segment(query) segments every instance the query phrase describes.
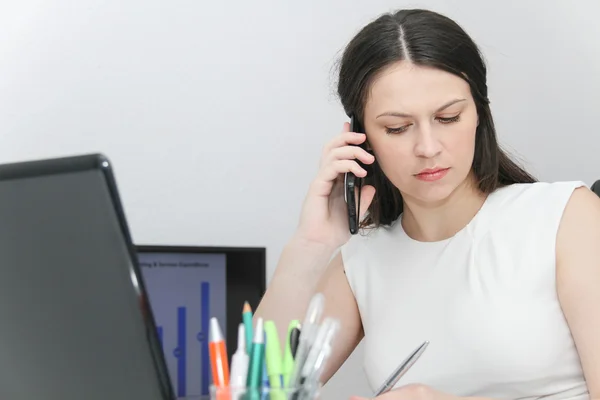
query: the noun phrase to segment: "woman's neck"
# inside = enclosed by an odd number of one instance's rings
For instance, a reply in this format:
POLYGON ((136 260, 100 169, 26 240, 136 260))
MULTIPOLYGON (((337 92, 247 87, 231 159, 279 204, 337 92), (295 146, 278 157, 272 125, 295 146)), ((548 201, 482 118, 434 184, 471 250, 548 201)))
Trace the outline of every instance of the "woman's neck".
POLYGON ((404 209, 401 222, 404 230, 414 240, 426 242, 432 242, 444 240, 453 236, 467 225, 479 211, 484 203, 487 195, 481 192, 471 180, 467 179, 463 184, 459 186, 444 200, 435 204, 427 204, 408 198, 404 198, 404 209))

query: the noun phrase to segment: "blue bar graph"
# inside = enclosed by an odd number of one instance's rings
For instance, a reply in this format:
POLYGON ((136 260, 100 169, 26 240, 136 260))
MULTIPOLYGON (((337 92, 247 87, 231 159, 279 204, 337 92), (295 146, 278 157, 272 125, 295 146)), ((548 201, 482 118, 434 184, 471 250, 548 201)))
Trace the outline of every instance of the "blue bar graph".
POLYGON ((140 257, 144 279, 156 324, 156 337, 162 349, 166 365, 175 396, 179 399, 192 398, 204 399, 210 396, 210 385, 212 381, 212 373, 210 361, 209 340, 210 318, 217 318, 224 333, 227 333, 227 306, 226 253, 142 253, 140 257))
MULTIPOLYGON (((201 282, 199 295, 200 305, 200 332, 196 335, 197 341, 200 343, 199 350, 201 381, 200 394, 203 396, 208 396, 211 377, 209 349, 209 342, 208 338, 211 313, 210 312, 210 286, 209 282, 201 282)), ((187 307, 181 306, 177 308, 177 345, 172 354, 176 359, 177 363, 176 378, 176 387, 177 397, 187 397, 188 376, 187 371, 187 360, 188 354, 187 347, 187 331, 188 327, 187 320, 187 307)), ((157 331, 160 343, 164 352, 164 330, 163 326, 158 326, 157 331)))
POLYGON ((209 357, 209 346, 208 339, 210 315, 210 287, 208 282, 201 282, 200 291, 201 302, 200 305, 201 313, 200 317, 201 321, 201 331, 198 338, 201 343, 201 372, 202 376, 201 383, 201 395, 209 395, 210 368, 209 357))
POLYGON ((163 328, 162 326, 158 326, 157 329, 157 331, 161 348, 163 348, 163 328))
POLYGON ((175 350, 174 355, 177 359, 177 392, 179 397, 186 397, 186 358, 187 354, 186 343, 186 307, 178 307, 177 328, 177 347, 175 350))

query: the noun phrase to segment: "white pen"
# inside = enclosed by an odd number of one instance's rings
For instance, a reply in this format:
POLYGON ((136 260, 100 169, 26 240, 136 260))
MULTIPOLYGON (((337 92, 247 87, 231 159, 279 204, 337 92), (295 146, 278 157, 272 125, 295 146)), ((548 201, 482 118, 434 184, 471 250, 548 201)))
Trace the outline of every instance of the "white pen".
POLYGON ((231 363, 230 386, 232 389, 233 400, 239 398, 235 393, 239 392, 243 393, 246 385, 249 357, 246 349, 245 332, 245 327, 243 323, 240 323, 238 329, 238 345, 236 350, 232 357, 231 363))

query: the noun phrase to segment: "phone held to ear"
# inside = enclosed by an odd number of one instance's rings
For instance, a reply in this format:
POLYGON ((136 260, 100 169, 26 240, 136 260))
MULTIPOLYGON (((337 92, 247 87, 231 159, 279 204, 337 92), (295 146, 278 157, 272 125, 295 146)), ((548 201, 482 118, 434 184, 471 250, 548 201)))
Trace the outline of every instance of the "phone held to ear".
MULTIPOLYGON (((360 210, 360 202, 363 179, 355 175, 351 172, 345 173, 344 182, 344 196, 347 207, 349 227, 350 233, 353 235, 357 233, 359 228, 360 210)), ((357 133, 365 133, 364 130, 356 118, 353 113, 350 122, 350 131, 357 133)), ((359 146, 364 148, 365 142, 359 146)), ((362 163, 358 163, 362 166, 362 163)))

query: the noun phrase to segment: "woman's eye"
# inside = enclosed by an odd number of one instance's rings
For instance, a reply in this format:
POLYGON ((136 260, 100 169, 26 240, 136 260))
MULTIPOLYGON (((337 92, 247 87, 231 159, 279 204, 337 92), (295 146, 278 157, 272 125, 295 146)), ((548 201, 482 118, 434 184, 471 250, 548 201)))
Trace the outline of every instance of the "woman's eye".
POLYGON ((438 117, 437 119, 440 123, 447 124, 458 122, 460 118, 460 114, 457 114, 456 116, 444 118, 442 117, 438 117))
MULTIPOLYGON (((387 127, 385 129, 388 135, 389 134, 397 134, 405 132, 412 124, 408 124, 397 128, 387 127)), ((450 117, 438 117, 436 118, 440 123, 445 124, 449 124, 457 122, 460 120, 460 114, 450 117)))
POLYGON ((396 134, 401 133, 407 130, 410 125, 407 125, 396 128, 385 127, 387 133, 390 134, 396 134))

